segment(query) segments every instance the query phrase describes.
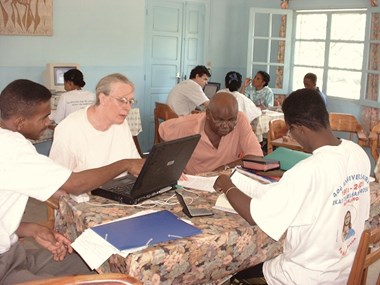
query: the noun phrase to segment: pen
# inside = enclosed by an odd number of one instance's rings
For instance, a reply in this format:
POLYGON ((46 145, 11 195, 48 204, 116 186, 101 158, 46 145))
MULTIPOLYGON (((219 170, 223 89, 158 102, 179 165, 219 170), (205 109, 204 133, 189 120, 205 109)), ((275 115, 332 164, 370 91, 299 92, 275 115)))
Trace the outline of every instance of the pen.
POLYGON ((104 240, 105 238, 106 242, 108 237, 108 232, 107 234, 106 232, 104 240))
POLYGON ((154 239, 152 238, 150 238, 145 245, 148 246, 149 246, 150 242, 154 239))
POLYGON ((170 237, 177 238, 184 238, 182 236, 176 235, 168 234, 169 239, 170 237))

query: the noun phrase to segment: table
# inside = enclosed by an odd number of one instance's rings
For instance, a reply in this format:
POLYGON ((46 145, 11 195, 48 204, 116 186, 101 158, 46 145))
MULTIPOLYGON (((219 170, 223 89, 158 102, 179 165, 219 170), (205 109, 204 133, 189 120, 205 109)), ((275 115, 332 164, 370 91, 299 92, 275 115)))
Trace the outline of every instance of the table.
POLYGON ((284 147, 295 150, 299 151, 303 151, 307 152, 304 149, 297 141, 293 140, 289 140, 289 139, 285 141, 283 137, 276 139, 271 141, 271 144, 276 147, 284 147))
POLYGON ((259 142, 263 142, 263 137, 265 137, 269 130, 269 122, 274 119, 283 119, 285 115, 281 112, 274 111, 270 110, 262 110, 262 115, 255 119, 251 124, 257 137, 259 142))
MULTIPOLYGON (((124 258, 118 255, 114 255, 97 270, 102 273, 111 272, 123 272, 131 275, 141 280, 144 285, 157 284, 220 284, 223 279, 243 269, 279 255, 282 250, 282 242, 277 242, 270 238, 256 226, 251 226, 242 218, 235 214, 213 210, 215 216, 191 218, 195 226, 201 229, 203 233, 195 236, 159 244, 131 254, 124 258)), ((56 229, 73 240, 86 229, 100 223, 112 220, 141 211, 135 207, 111 206, 98 207, 87 204, 78 204, 70 198, 64 197, 60 201, 60 206, 56 219, 56 229)), ((198 191, 199 197, 195 200, 197 205, 211 208, 215 203, 218 194, 198 191)), ((183 213, 180 204, 156 208, 155 210, 168 209, 181 218, 187 218, 183 213)), ((89 202, 102 204, 115 202, 99 197, 92 196, 89 202)), ((173 191, 159 196, 160 201, 173 195, 173 191)), ((185 196, 196 196, 185 191, 185 196)), ((172 201, 177 202, 176 197, 172 201)))
MULTIPOLYGON (((282 252, 282 241, 277 242, 269 237, 256 226, 251 226, 238 215, 214 210, 215 216, 201 217, 191 219, 195 226, 203 230, 203 234, 160 244, 131 254, 126 258, 114 255, 97 270, 101 273, 112 272, 121 272, 129 274, 141 280, 143 284, 219 284, 224 278, 241 270, 277 256, 282 252)), ((115 203, 103 198, 92 196, 90 202, 104 205, 102 207, 86 204, 78 204, 70 198, 64 197, 60 200, 60 207, 56 220, 56 229, 74 240, 78 236, 86 229, 100 223, 112 220, 141 211, 135 207, 117 206, 105 206, 106 203, 115 203)), ((380 184, 373 181, 370 185, 371 197, 371 207, 370 218, 366 223, 366 227, 380 227, 380 184)), ((197 205, 205 207, 211 207, 216 203, 217 193, 212 193, 197 191, 199 197, 195 200, 197 205)), ((166 206, 158 209, 168 209, 181 218, 187 217, 182 213, 181 205, 177 204, 173 206, 166 206)), ((160 200, 170 197, 174 193, 172 191, 158 196, 160 200)), ((186 196, 193 195, 186 192, 186 196)))

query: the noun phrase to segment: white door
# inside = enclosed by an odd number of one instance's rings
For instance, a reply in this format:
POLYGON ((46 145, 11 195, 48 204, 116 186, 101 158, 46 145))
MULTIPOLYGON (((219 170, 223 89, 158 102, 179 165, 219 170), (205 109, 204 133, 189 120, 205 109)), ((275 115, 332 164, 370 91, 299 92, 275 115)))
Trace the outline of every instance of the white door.
POLYGON ((147 0, 146 23, 145 48, 145 86, 143 124, 143 132, 141 135, 142 147, 145 151, 152 146, 154 138, 154 120, 153 113, 155 102, 165 102, 168 94, 175 84, 180 81, 188 78, 190 72, 193 67, 199 64, 204 64, 203 59, 204 37, 205 7, 205 3, 189 3, 185 1, 147 0))

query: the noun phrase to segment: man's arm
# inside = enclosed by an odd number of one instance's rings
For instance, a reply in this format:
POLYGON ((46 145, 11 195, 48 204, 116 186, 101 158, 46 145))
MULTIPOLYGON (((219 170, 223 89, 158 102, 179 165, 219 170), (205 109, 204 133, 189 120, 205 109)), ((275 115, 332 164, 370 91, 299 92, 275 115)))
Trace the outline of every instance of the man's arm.
POLYGON ((226 196, 231 205, 236 211, 239 215, 243 217, 250 225, 256 225, 251 215, 250 210, 250 206, 251 198, 238 189, 232 182, 230 176, 222 174, 218 177, 214 185, 214 189, 218 192, 223 192, 226 196))
POLYGON ((72 172, 68 179, 60 188, 60 189, 72 194, 77 195, 94 189, 117 176, 122 173, 127 171, 133 175, 137 176, 140 172, 143 165, 145 161, 144 159, 124 159, 102 167, 86 170, 79 172, 72 172))

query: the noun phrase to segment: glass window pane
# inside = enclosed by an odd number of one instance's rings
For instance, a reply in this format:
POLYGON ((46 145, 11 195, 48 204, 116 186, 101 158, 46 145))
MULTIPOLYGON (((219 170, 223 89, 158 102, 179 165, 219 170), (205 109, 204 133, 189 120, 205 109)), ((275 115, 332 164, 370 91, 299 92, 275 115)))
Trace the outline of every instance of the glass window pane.
POLYGON ((253 49, 253 61, 262 62, 267 62, 268 60, 269 42, 268 40, 260 39, 256 39, 254 40, 253 49))
POLYGON ((272 32, 271 36, 274 37, 280 37, 285 38, 286 34, 286 15, 273 15, 272 18, 272 32), (282 27, 283 23, 284 23, 284 27, 282 27))
POLYGON ((297 65, 323 66, 324 66, 324 61, 325 43, 323 42, 305 42, 297 41, 295 45, 294 56, 294 63, 297 65))
POLYGON ((297 16, 296 33, 296 39, 305 39, 322 40, 326 39, 327 14, 301 14, 297 16))
POLYGON ((257 13, 255 14, 254 27, 254 36, 257 37, 269 37, 270 18, 270 14, 257 13))
POLYGON ((277 41, 279 40, 273 40, 271 43, 270 62, 273 63, 284 63, 285 49, 285 40, 277 41))
POLYGON ((323 69, 321 68, 298 67, 297 67, 295 67, 293 71, 293 82, 292 89, 295 90, 302 88, 304 88, 303 79, 305 75, 306 74, 311 72, 312 73, 316 74, 317 78, 317 85, 321 91, 322 89, 323 91, 323 69))
POLYGON ((327 95, 332 96, 350 99, 360 99, 361 76, 361 72, 355 72, 339 70, 329 70, 328 73, 327 91, 327 95))
POLYGON ((371 40, 380 40, 380 13, 372 13, 371 24, 371 40))
POLYGON ((356 69, 361 70, 363 62, 363 54, 364 44, 342 43, 331 43, 330 49, 329 60, 329 67, 343 68, 356 69))
POLYGON ((332 14, 331 33, 331 39, 336 40, 361 41, 364 41, 365 34, 366 18, 365 14, 352 13, 348 14, 332 14))
POLYGON ((377 101, 380 88, 380 75, 378 74, 368 74, 367 81, 366 99, 369 100, 377 101))
POLYGON ((373 44, 370 44, 370 51, 369 58, 368 69, 373 71, 375 70, 379 71, 380 69, 380 44, 375 43, 371 43, 373 44))

